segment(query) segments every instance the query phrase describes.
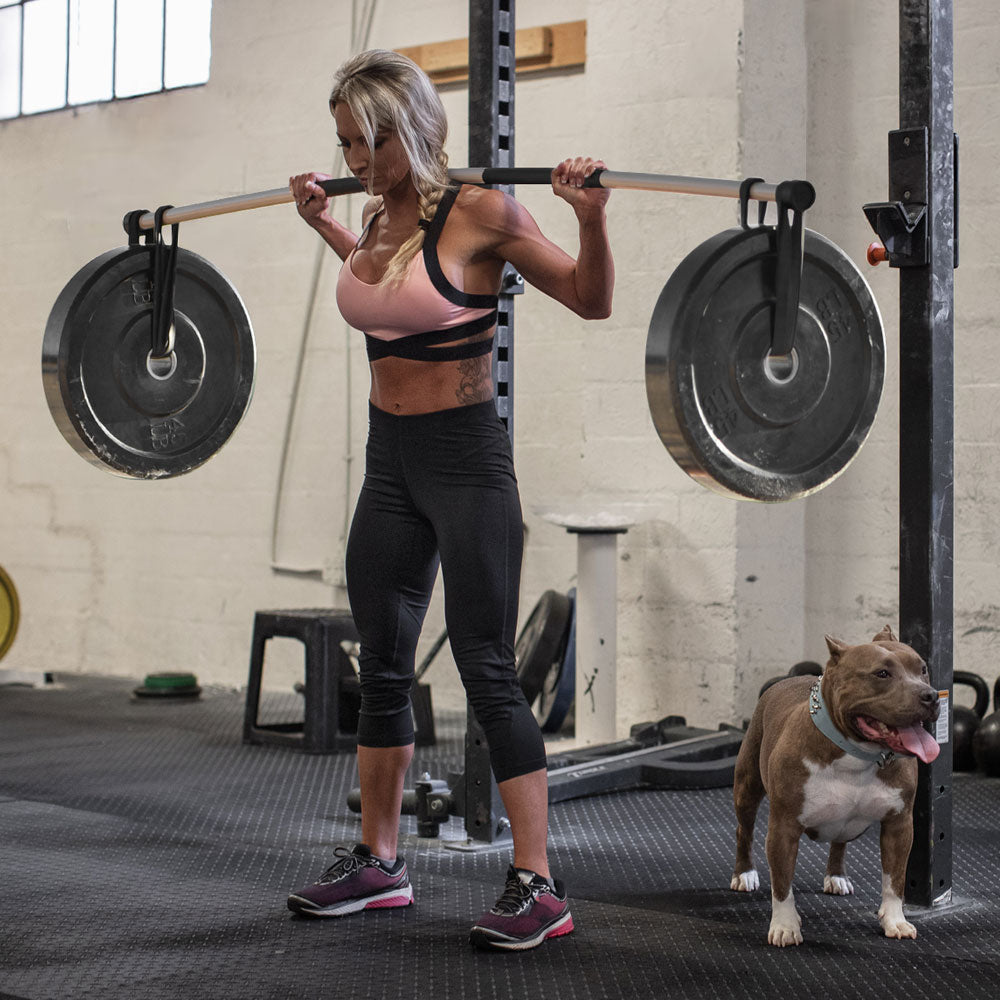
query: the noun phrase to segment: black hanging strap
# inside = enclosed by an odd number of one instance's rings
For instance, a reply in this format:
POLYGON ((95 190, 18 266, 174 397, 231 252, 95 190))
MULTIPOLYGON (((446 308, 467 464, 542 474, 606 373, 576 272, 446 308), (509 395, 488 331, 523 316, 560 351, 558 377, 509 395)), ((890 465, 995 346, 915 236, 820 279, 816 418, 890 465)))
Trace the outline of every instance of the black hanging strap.
POLYGON ((174 347, 174 291, 178 245, 179 223, 171 224, 171 241, 169 245, 164 242, 162 234, 162 215, 173 206, 167 205, 157 209, 154 215, 152 262, 152 292, 153 312, 151 358, 158 359, 169 357, 174 347))
POLYGON ((776 256, 775 303, 770 355, 781 357, 789 355, 793 347, 798 317, 804 246, 804 212, 814 203, 815 191, 807 181, 784 181, 777 185, 776 196, 778 215, 776 238, 776 256))
MULTIPOLYGON (((775 285, 775 302, 772 322, 771 355, 781 357, 789 355, 793 347, 797 322, 803 261, 804 231, 803 214, 815 201, 815 190, 808 181, 794 180, 778 183, 775 193, 777 220, 774 245, 776 252, 775 285)), ((750 190, 755 183, 763 182, 762 178, 748 177, 741 182, 739 194, 741 227, 747 231, 750 190)), ((758 226, 764 226, 766 202, 758 201, 758 226)))

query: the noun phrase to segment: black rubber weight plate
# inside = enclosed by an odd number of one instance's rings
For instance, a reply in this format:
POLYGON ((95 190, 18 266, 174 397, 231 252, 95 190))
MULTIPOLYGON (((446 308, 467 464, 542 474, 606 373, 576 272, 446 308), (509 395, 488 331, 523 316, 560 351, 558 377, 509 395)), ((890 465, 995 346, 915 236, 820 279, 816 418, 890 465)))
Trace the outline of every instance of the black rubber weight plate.
POLYGON ((885 364, 884 336, 879 311, 864 277, 840 249, 817 233, 805 230, 803 267, 795 336, 790 364, 780 368, 769 359, 776 268, 775 233, 770 227, 728 230, 706 241, 683 260, 663 288, 650 322, 646 353, 646 394, 655 427, 671 455, 686 472, 707 487, 730 497, 777 502, 804 497, 826 485, 845 469, 867 437, 880 400, 885 364))
POLYGON ((74 276, 59 295, 48 320, 43 341, 42 368, 46 398, 57 427, 74 449, 91 463, 129 478, 154 479, 181 475, 199 466, 222 447, 241 420, 252 396, 255 368, 255 345, 248 315, 236 290, 210 262, 183 248, 178 249, 174 299, 175 348, 166 363, 151 361, 152 291, 149 278, 152 248, 142 245, 112 250, 90 262, 74 276))

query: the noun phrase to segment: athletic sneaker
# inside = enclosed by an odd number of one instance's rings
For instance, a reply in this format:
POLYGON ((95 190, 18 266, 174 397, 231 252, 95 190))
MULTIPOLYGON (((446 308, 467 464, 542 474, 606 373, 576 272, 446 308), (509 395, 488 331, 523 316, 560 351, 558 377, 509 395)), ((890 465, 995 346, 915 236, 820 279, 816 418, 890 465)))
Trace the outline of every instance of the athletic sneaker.
POLYGON ((301 915, 320 917, 338 917, 368 909, 409 906, 414 899, 404 860, 399 857, 391 867, 372 855, 367 845, 358 844, 351 851, 339 846, 335 851, 337 859, 320 877, 318 881, 290 895, 287 902, 289 909, 301 915))
POLYGON ((536 947, 548 938, 570 933, 574 927, 564 886, 556 879, 553 884, 543 877, 530 871, 509 866, 505 888, 496 905, 473 926, 470 936, 471 943, 479 949, 526 950, 536 947))

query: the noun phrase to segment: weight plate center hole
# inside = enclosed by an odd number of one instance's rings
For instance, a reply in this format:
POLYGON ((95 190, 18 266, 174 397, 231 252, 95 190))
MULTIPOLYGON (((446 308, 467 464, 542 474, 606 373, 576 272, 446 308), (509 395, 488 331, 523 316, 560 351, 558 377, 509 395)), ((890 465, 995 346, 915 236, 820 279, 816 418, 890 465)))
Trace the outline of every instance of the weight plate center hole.
POLYGON ((798 355, 794 347, 789 355, 778 355, 766 354, 763 363, 764 374, 771 383, 778 385, 783 385, 793 380, 798 372, 799 362, 798 355))
POLYGON ((171 378, 177 368, 177 360, 175 352, 171 351, 167 356, 159 358, 154 358, 151 350, 146 359, 146 364, 147 370, 152 377, 160 381, 165 381, 171 378))

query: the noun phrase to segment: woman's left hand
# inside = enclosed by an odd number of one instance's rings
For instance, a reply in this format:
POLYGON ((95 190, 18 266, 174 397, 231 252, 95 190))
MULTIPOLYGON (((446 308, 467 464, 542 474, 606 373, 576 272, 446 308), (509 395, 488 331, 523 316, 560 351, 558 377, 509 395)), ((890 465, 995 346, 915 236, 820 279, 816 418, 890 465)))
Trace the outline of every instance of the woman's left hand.
POLYGON ((606 165, 603 161, 585 157, 578 157, 563 160, 552 172, 552 184, 554 192, 576 208, 603 208, 610 196, 610 190, 599 187, 583 188, 584 179, 598 169, 606 169, 606 165))

